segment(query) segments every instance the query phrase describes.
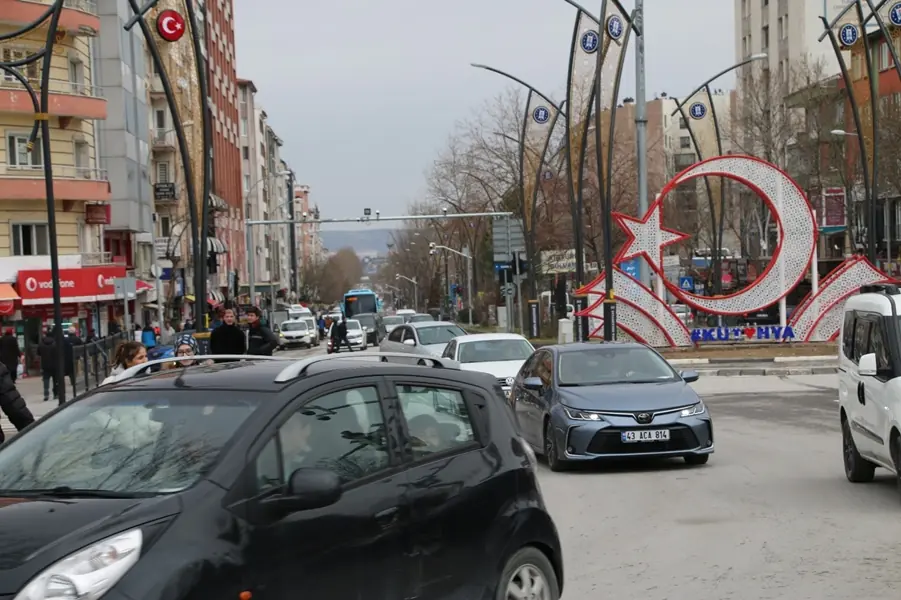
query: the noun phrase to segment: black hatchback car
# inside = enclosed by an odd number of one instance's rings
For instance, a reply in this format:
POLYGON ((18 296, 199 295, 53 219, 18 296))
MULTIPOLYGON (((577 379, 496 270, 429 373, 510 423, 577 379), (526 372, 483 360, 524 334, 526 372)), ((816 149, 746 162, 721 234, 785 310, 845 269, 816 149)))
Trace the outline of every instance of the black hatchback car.
POLYGON ((0 448, 0 600, 97 597, 112 600, 205 600, 214 599, 295 600, 301 597, 356 600, 558 598, 564 581, 559 537, 539 491, 533 453, 519 435, 492 376, 455 370, 451 362, 435 358, 433 369, 347 357, 270 360, 217 363, 135 377, 100 388, 56 410, 0 448))

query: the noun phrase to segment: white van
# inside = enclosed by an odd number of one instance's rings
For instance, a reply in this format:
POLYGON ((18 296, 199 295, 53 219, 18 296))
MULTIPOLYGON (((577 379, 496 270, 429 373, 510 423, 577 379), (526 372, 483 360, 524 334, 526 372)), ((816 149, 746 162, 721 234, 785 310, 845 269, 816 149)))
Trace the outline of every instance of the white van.
POLYGON ((901 479, 901 389, 901 323, 897 320, 901 308, 901 288, 891 284, 877 284, 861 287, 861 293, 847 299, 844 306, 844 317, 839 338, 839 397, 844 467, 847 478, 853 482, 867 482, 873 480, 875 467, 885 467, 901 479))

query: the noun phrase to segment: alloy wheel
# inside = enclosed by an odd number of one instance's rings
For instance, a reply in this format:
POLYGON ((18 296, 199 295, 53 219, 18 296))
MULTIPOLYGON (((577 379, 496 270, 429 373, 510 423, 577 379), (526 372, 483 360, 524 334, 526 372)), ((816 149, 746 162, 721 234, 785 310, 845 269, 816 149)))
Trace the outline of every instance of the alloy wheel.
POLYGON ((526 564, 519 567, 513 574, 507 584, 506 596, 506 600, 551 600, 551 591, 550 586, 540 569, 531 564, 526 564))

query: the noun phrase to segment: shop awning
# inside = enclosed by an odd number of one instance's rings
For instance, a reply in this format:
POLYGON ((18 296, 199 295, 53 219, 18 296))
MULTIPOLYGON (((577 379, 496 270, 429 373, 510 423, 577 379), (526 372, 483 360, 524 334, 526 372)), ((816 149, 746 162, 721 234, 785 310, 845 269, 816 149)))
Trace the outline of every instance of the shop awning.
POLYGON ((7 301, 16 301, 20 299, 20 297, 11 284, 7 283, 0 283, 0 302, 7 301))
POLYGON ((215 194, 211 193, 209 199, 209 205, 213 210, 222 211, 227 211, 229 207, 226 201, 220 197, 215 194))
POLYGON ((215 237, 207 237, 207 246, 208 252, 213 253, 222 254, 227 253, 227 250, 225 244, 215 237))

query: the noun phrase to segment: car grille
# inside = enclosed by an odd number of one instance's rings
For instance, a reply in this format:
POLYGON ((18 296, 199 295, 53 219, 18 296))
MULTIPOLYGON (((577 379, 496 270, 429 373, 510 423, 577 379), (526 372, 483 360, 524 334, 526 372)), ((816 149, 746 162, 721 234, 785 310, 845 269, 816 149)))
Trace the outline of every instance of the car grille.
POLYGON ((502 378, 497 378, 497 383, 503 387, 509 387, 506 377, 500 377, 502 378))
POLYGON ((657 442, 641 442, 623 443, 620 434, 624 431, 634 430, 640 428, 607 428, 598 432, 589 444, 587 451, 592 454, 639 454, 663 452, 675 452, 685 450, 691 450, 698 447, 699 443, 695 435, 689 427, 681 425, 666 428, 670 430, 670 440, 657 442))

